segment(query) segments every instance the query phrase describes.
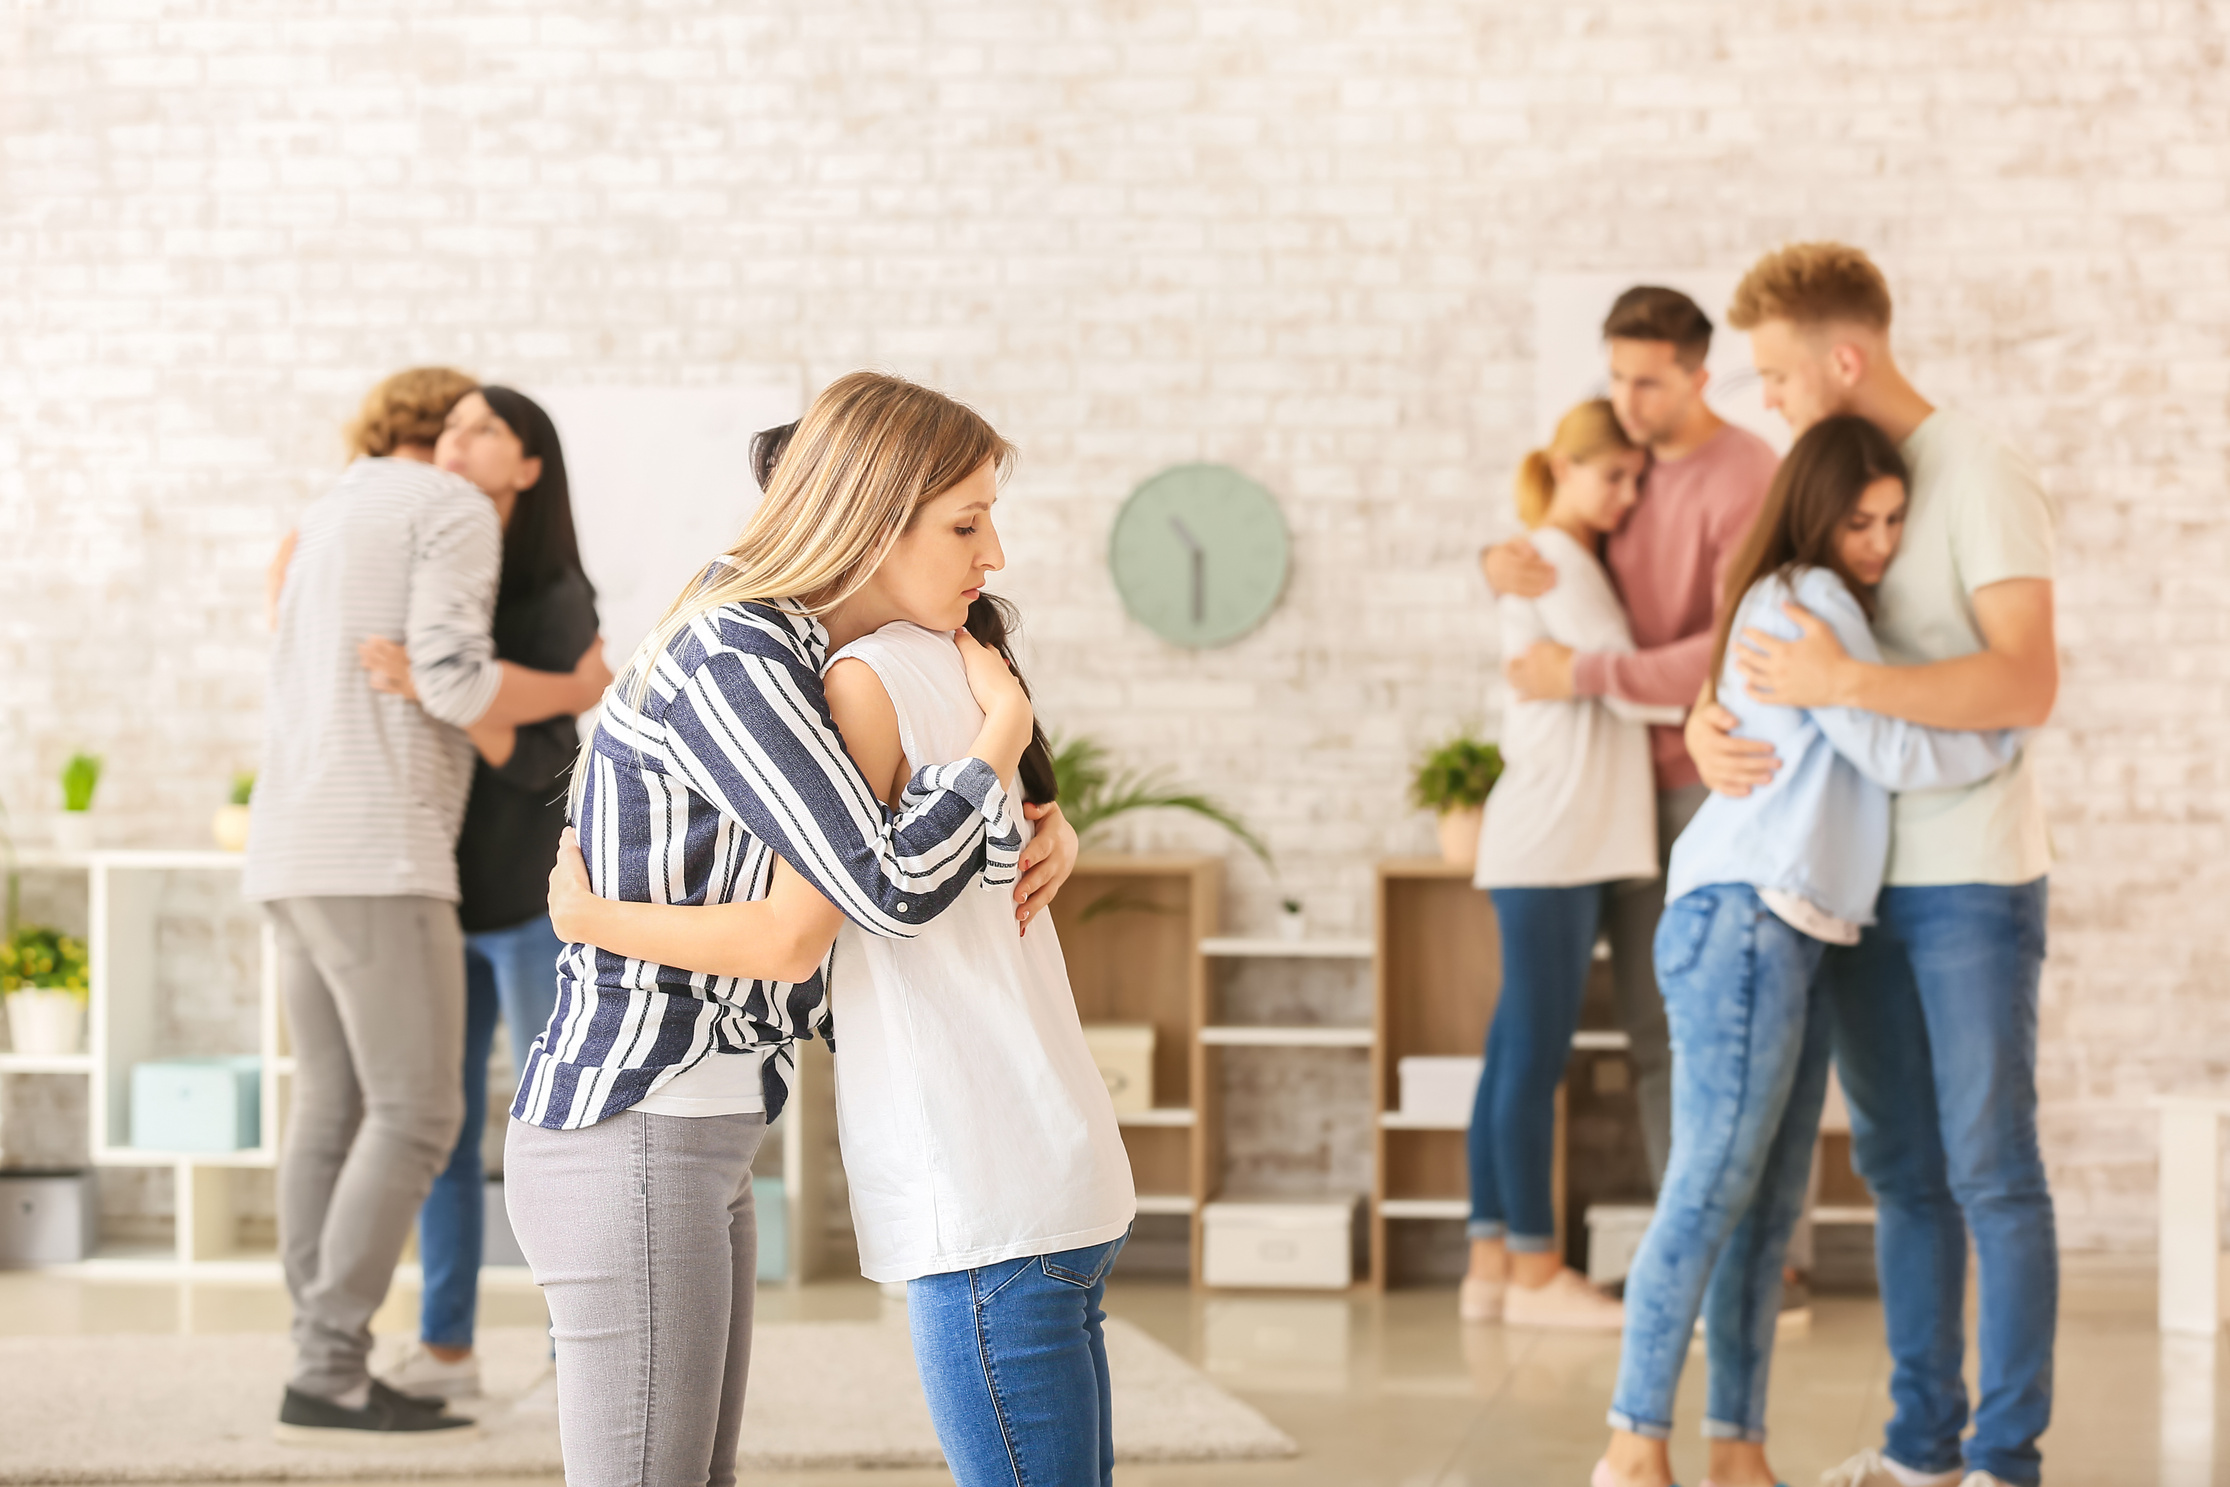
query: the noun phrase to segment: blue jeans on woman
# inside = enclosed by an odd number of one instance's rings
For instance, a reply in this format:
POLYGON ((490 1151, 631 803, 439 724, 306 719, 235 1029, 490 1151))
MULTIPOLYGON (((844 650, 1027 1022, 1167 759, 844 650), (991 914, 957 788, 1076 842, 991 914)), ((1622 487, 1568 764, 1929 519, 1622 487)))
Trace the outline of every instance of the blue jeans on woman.
POLYGON ((1700 1310, 1706 1318, 1709 1377, 1704 1435, 1713 1438, 1762 1442, 1770 1357, 1777 1327, 1784 1256, 1804 1203, 1830 1064, 1830 1029, 1819 971, 1827 946, 1774 916, 1752 887, 1736 884, 1695 889, 1667 907, 1653 946, 1674 1050, 1673 1144, 1656 1211, 1627 1280, 1624 1340, 1610 1424, 1656 1440, 1669 1436, 1678 1381, 1700 1310))
POLYGON ((1826 973, 1837 1060, 1851 1109, 1855 1165, 1876 1197, 1878 1274, 1892 1367, 1886 1455, 1918 1472, 1985 1471, 2005 1482, 2032 1487, 2042 1476, 2037 1440, 2051 1419, 2058 1277, 2055 1215, 2038 1143, 2036 1073, 2039 980, 2046 949, 2047 881, 2026 883, 1886 887, 1879 900, 1879 922, 1855 948, 1830 953, 1826 973), (1962 1369, 1968 1234, 1972 1234, 1978 1278, 1979 1391, 1971 1438, 1961 1447, 1969 1400, 1962 1369))
POLYGON ((479 1269, 482 1261, 485 1192, 481 1142, 487 1113, 488 1069, 498 1013, 509 1030, 515 1074, 549 1019, 556 997, 555 964, 562 947, 547 915, 513 927, 466 935, 466 1033, 462 1075, 466 1109, 462 1132, 448 1164, 429 1192, 419 1216, 419 1243, 423 1275, 420 1340, 444 1348, 468 1349, 473 1346, 479 1269))
POLYGON ((908 1284, 909 1321, 918 1369, 936 1431, 957 1487, 1112 1487, 1113 1455, 1109 1376, 1102 1327, 1105 1276, 1128 1236, 1094 1246, 913 1279, 908 1284))
POLYGON ((1471 1192, 1470 1239, 1501 1239, 1512 1252, 1541 1253, 1554 1248, 1553 1162, 1555 1093, 1569 1062, 1607 887, 1601 883, 1574 886, 1490 889, 1501 943, 1502 985, 1485 1043, 1483 1068, 1467 1138, 1471 1192))

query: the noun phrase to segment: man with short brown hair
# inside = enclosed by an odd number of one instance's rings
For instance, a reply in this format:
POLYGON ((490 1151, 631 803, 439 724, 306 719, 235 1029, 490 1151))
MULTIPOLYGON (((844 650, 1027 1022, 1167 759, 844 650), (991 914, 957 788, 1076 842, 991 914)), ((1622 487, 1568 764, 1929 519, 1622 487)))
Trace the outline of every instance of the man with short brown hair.
POLYGON ((463 728, 478 722, 523 724, 592 707, 609 677, 594 646, 573 674, 537 672, 496 660, 490 631, 501 558, 501 524, 487 494, 431 463, 446 414, 476 383, 460 372, 424 367, 385 380, 368 397, 348 436, 357 458, 305 513, 290 551, 274 566, 277 588, 264 737, 242 893, 266 905, 277 947, 277 975, 297 1064, 277 1191, 283 1269, 294 1308, 295 1362, 276 1427, 280 1438, 342 1447, 468 1427, 440 1405, 398 1393, 368 1375, 369 1320, 384 1298, 410 1226, 462 1128, 465 967, 455 849, 476 753, 463 728), (407 645, 417 701, 373 691, 358 648, 373 635, 407 645))
MULTIPOLYGON (((1824 964, 1839 1072, 1852 1112, 1855 1162, 1876 1196, 1879 1279, 1893 1368, 1885 1450, 1864 1452, 1827 1476, 1833 1487, 1953 1487, 2036 1487, 2042 1466, 2036 1443, 2049 1421, 2058 1276, 2053 1206, 2037 1141, 2036 1036, 2050 852, 2034 773, 2025 754, 1994 777, 1967 788, 1896 796, 1890 857, 1875 924, 1853 948, 1830 947, 1824 964), (1979 1272, 1980 1393, 1966 1444, 1963 1302, 1969 1233, 1979 1272)), ((1864 252, 1838 243, 1802 243, 1765 255, 1740 283, 1728 318, 1749 333, 1766 400, 1799 432, 1829 415, 1863 416, 1899 443, 1911 475, 1902 547, 1878 588, 1874 630, 1889 665, 1852 661, 1820 620, 1791 605, 1805 637, 1789 643, 1746 629, 1731 653, 1756 699, 1801 707, 1853 707, 1943 729, 2027 728, 2047 721, 2059 679, 2053 633, 2053 510, 2032 468, 1998 435, 1963 413, 1931 406, 1904 377, 1891 354, 1889 286, 1864 252)), ((1691 714, 1686 740, 1707 784, 1738 796, 1772 778, 1770 746, 1730 736, 1731 716, 1708 704, 1691 714)))
MULTIPOLYGON (((1713 323, 1688 295, 1667 287, 1637 286, 1618 296, 1603 324, 1614 409, 1628 436, 1652 454, 1640 502, 1607 544, 1606 561, 1628 613, 1636 651, 1579 653, 1547 640, 1504 662, 1509 682, 1522 698, 1609 696, 1637 703, 1686 707, 1693 702, 1709 668, 1716 610, 1726 571, 1762 503, 1778 461, 1770 445, 1720 418, 1704 399, 1713 323)), ((1671 1060, 1663 1004, 1654 973, 1652 942, 1664 901, 1661 876, 1620 884, 1605 920, 1620 1020, 1627 1033, 1652 1183, 1661 1180, 1670 1143, 1671 1060)), ((1676 727, 1651 727, 1660 863, 1707 795, 1676 727)), ((1490 549, 1482 557, 1488 581, 1497 593, 1533 598, 1554 586, 1555 572, 1522 537, 1490 549)))

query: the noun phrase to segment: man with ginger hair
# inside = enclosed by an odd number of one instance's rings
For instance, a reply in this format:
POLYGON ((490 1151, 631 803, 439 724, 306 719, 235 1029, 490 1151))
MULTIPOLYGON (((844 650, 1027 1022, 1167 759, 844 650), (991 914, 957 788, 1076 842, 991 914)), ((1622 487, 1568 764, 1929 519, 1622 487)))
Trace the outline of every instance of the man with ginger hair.
POLYGON ((266 905, 278 948, 278 978, 297 1064, 277 1191, 283 1268, 294 1307, 295 1361, 276 1427, 281 1439, 339 1447, 470 1427, 434 1401, 402 1395, 369 1377, 370 1318, 384 1299, 410 1226, 462 1128, 465 968, 454 851, 476 753, 465 727, 527 723, 592 707, 609 676, 594 645, 573 673, 539 673, 496 660, 490 632, 501 558, 501 527, 492 501, 474 485, 433 465, 433 449, 451 407, 477 384, 461 372, 428 367, 397 374, 373 389, 350 432, 352 464, 309 509, 273 567, 274 621, 263 750, 243 894, 266 905), (373 691, 358 647, 376 635, 408 646, 417 701, 373 691))
MULTIPOLYGON (((2037 1440, 2049 1423, 2058 1278, 2054 1213, 2037 1139, 2036 1036, 2050 853, 2034 771, 2027 756, 1968 789, 1906 793, 1895 798, 1891 855, 1874 925, 1854 948, 1830 948, 1825 963, 1837 1061, 1852 1113, 1855 1162, 1876 1196, 1879 1279, 1891 1357, 1894 1412, 1882 1451, 1867 1450, 1826 1476, 1832 1487, 2036 1487, 2041 1473, 2037 1440), (1978 1263, 1980 1390, 1971 1421, 1962 1370, 1965 1270, 1971 1233, 1978 1263)), ((1799 432, 1829 415, 1860 415, 1898 441, 1912 475, 1903 543, 1878 590, 1875 628, 1887 665, 1853 661, 1819 620, 1791 605, 1804 637, 1789 643, 1746 629, 1732 653, 1754 698, 1794 706, 1848 706, 1944 729, 2031 728, 2048 719, 2059 682, 2053 628, 2054 512, 2031 466, 1995 433, 1963 413, 1932 406, 1903 376, 1890 351, 1891 295, 1866 254, 1836 243, 1803 243, 1766 255, 1740 283, 1728 319, 1749 333, 1766 400, 1799 432)), ((1686 740, 1707 784, 1733 795, 1770 781, 1776 763, 1767 744, 1731 737, 1732 716, 1711 704, 1691 714, 1686 740)))
MULTIPOLYGON (((1505 661, 1512 690, 1527 700, 1606 695, 1634 703, 1685 706, 1693 701, 1709 669, 1718 599, 1726 571, 1763 502, 1778 460, 1766 441, 1719 418, 1705 400, 1713 322, 1689 296, 1673 288, 1643 285, 1628 289, 1615 300, 1602 326, 1614 411, 1629 438, 1651 452, 1641 501, 1606 545, 1605 560, 1626 608, 1636 648, 1628 653, 1579 653, 1549 640, 1505 661)), ((1664 903, 1662 875, 1619 884, 1605 919, 1618 1015, 1629 1041, 1645 1149, 1653 1185, 1662 1180, 1670 1144, 1671 1060, 1664 1006, 1655 975, 1651 944, 1664 903)), ((1676 726, 1650 727, 1660 864, 1707 795, 1676 726)), ((1483 553, 1483 568, 1495 593, 1532 598, 1554 586, 1555 572, 1521 536, 1483 553)))

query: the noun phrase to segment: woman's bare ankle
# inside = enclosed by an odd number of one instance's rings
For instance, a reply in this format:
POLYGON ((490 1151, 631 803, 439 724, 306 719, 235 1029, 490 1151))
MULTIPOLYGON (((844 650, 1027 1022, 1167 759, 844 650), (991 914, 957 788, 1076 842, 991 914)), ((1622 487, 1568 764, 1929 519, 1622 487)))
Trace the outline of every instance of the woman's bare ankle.
POLYGON ((1622 1430, 1614 1430, 1603 1458, 1617 1487, 1672 1487, 1673 1482, 1668 1443, 1622 1430))
POLYGON ((1509 1253, 1500 1239, 1475 1239, 1471 1241, 1467 1280, 1503 1283, 1509 1279, 1510 1265, 1509 1253))
POLYGON ((1552 1251, 1534 1252, 1511 1252, 1508 1261, 1511 1283, 1531 1289, 1542 1287, 1554 1280, 1564 1267, 1561 1257, 1552 1251))
POLYGON ((1709 1448, 1707 1474, 1713 1487, 1775 1487, 1779 1480, 1768 1463, 1763 1443, 1714 1439, 1709 1448))

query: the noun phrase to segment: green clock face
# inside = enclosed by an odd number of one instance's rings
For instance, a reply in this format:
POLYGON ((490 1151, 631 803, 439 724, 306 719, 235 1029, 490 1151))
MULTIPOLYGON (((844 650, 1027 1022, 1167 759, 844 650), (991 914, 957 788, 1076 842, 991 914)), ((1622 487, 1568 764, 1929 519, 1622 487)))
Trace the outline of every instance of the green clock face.
POLYGON ((1276 604, 1287 576, 1289 536, 1276 500, 1263 487, 1226 465, 1192 464, 1168 468, 1137 487, 1116 518, 1110 544, 1110 570, 1127 610, 1136 618, 1173 644, 1201 648, 1229 643, 1256 627, 1276 604))

